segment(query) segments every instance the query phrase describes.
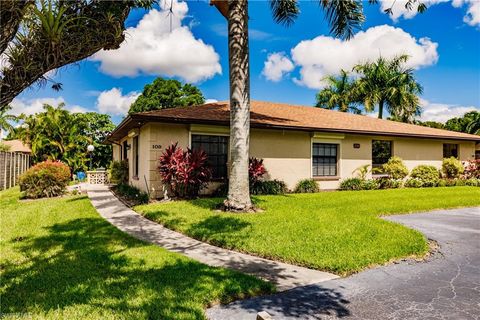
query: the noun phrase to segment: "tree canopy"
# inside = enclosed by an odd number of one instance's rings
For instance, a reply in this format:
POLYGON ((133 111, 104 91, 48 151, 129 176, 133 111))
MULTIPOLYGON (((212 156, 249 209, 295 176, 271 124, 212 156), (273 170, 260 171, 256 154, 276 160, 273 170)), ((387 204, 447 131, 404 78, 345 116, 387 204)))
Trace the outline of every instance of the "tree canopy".
POLYGON ((164 79, 159 77, 150 84, 147 84, 144 88, 142 93, 130 107, 129 113, 141 112, 161 109, 168 108, 189 106, 203 104, 205 101, 204 97, 201 91, 195 86, 187 83, 183 84, 177 80, 169 79, 164 79))
POLYGON ((359 107, 359 101, 355 97, 354 87, 355 81, 349 77, 349 73, 342 69, 339 76, 329 75, 325 79, 328 85, 324 89, 317 93, 316 98, 317 102, 316 106, 327 109, 337 109, 340 111, 345 112, 349 111, 358 114, 362 113, 359 107))
POLYGON ((75 172, 79 170, 84 170, 88 167, 90 159, 93 168, 102 167, 107 167, 111 159, 111 146, 101 144, 106 136, 115 126, 110 120, 110 116, 91 112, 83 114, 81 113, 72 113, 64 109, 63 102, 56 107, 46 104, 44 106, 44 111, 33 115, 21 115, 19 118, 24 122, 12 131, 9 136, 10 139, 20 139, 31 147, 33 161, 38 162, 46 160, 59 160, 65 163, 75 172), (95 148, 91 159, 87 154, 87 145, 93 144, 95 148))
MULTIPOLYGON (((0 72, 0 110, 4 109, 12 100, 26 88, 35 83, 44 84, 50 80, 46 73, 51 70, 79 61, 102 49, 107 50, 118 48, 125 38, 124 33, 125 28, 124 23, 131 9, 136 7, 149 8, 154 0, 129 0, 111 1, 89 0, 66 1, 60 0, 1 0, 0 31, 0 54, 2 58, 2 68, 0 72)), ((54 83, 52 87, 59 90, 62 84, 54 83)))
POLYGON ((467 133, 480 135, 480 112, 476 111, 466 112, 462 117, 456 117, 449 120, 445 123, 445 129, 454 131, 463 132, 467 133))

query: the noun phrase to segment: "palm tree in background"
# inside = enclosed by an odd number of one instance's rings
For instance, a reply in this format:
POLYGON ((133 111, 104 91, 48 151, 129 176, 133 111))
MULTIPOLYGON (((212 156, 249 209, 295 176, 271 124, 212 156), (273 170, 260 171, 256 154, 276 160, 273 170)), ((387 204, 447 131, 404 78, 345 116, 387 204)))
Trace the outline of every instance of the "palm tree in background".
POLYGON ((359 78, 356 82, 355 88, 356 94, 368 112, 374 111, 375 107, 378 106, 378 118, 383 118, 384 108, 390 113, 392 119, 405 122, 413 122, 415 116, 419 115, 421 111, 419 103, 419 95, 423 93, 423 88, 415 79, 412 68, 404 67, 409 58, 406 54, 389 59, 380 56, 376 61, 356 65, 353 70, 359 74, 359 78))
MULTIPOLYGON (((224 203, 227 210, 238 211, 249 211, 252 207, 249 191, 248 166, 249 152, 250 110, 250 75, 249 71, 248 10, 248 0, 211 0, 211 4, 215 6, 228 21, 229 70, 230 100, 230 156, 231 162, 229 178, 229 185, 227 198, 224 203)), ((318 0, 319 6, 325 13, 325 17, 330 27, 330 31, 334 36, 349 39, 360 26, 364 19, 362 0, 318 0)), ((270 0, 269 3, 271 8, 274 21, 288 26, 292 24, 300 12, 297 0, 270 0)), ((423 12, 426 6, 418 0, 408 0, 404 7, 410 10, 416 2, 418 12, 423 12)), ((377 3, 377 0, 369 0, 369 3, 377 3)), ((391 12, 390 8, 385 12, 391 12)))
POLYGON ((358 102, 354 95, 354 88, 355 82, 350 77, 348 72, 342 69, 339 76, 331 75, 324 78, 327 84, 327 86, 319 92, 317 93, 316 98, 317 102, 316 107, 328 109, 337 109, 342 112, 351 112, 356 114, 360 114, 361 110, 358 106, 358 102))
POLYGON ((4 108, 5 109, 0 110, 0 140, 2 139, 4 130, 9 132, 13 130, 13 126, 10 122, 16 122, 19 120, 16 116, 9 114, 6 113, 12 109, 11 105, 4 108))
POLYGON ((463 117, 467 118, 466 131, 468 133, 473 134, 480 135, 480 112, 473 111, 473 112, 468 113, 463 117), (468 119, 467 117, 468 114, 468 119))

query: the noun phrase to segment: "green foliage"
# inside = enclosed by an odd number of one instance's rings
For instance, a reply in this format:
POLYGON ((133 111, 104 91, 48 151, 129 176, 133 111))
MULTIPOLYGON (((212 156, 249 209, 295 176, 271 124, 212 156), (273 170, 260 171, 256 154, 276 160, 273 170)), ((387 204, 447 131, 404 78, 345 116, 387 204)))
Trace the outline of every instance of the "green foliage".
POLYGON ((364 106, 366 111, 373 111, 377 105, 379 112, 378 117, 382 119, 384 108, 387 109, 393 120, 405 122, 413 122, 415 116, 419 115, 421 111, 419 104, 419 95, 423 92, 423 88, 416 80, 414 74, 413 69, 404 67, 409 58, 406 54, 389 59, 380 56, 376 61, 359 64, 354 67, 354 71, 358 73, 359 77, 354 86, 355 96, 361 101, 364 106))
POLYGON ((12 107, 10 106, 5 106, 7 107, 1 109, 0 112, 0 131, 12 131, 13 129, 12 122, 16 122, 18 121, 18 117, 6 113, 12 109, 12 107))
POLYGON ((120 184, 116 186, 115 190, 123 197, 129 201, 131 201, 135 203, 136 204, 144 204, 149 202, 149 198, 148 194, 133 186, 125 183, 120 183, 120 184))
POLYGON ((445 129, 445 125, 442 123, 434 121, 426 121, 424 122, 420 121, 416 121, 415 124, 427 127, 441 129, 445 129))
POLYGON ((367 174, 368 174, 370 165, 368 164, 364 165, 363 165, 354 170, 355 171, 352 173, 357 173, 359 179, 360 178, 362 180, 366 180, 367 174))
POLYGON ((206 101, 202 93, 197 87, 187 83, 185 84, 173 79, 164 79, 160 77, 153 81, 153 83, 146 85, 142 93, 130 107, 129 113, 141 112, 168 108, 192 106, 202 104, 206 101))
POLYGON ((454 157, 449 157, 451 158, 447 158, 443 159, 442 166, 442 173, 443 173, 445 177, 450 179, 459 178, 462 173, 464 172, 464 168, 463 164, 459 160, 454 157))
POLYGON ((409 172, 407 168, 404 164, 402 159, 396 156, 394 156, 389 159, 387 163, 383 164, 383 172, 389 175, 390 178, 398 180, 399 179, 403 179, 407 176, 409 172))
POLYGON ((401 188, 403 185, 403 180, 401 179, 395 179, 383 177, 378 179, 377 179, 379 187, 379 189, 394 189, 401 188))
POLYGON ((480 112, 476 111, 466 112, 462 117, 453 118, 449 120, 445 123, 445 129, 453 131, 462 132, 473 134, 480 135, 480 112))
POLYGON ((298 182, 293 192, 296 193, 315 193, 320 191, 320 189, 318 183, 313 179, 303 179, 298 182))
POLYGON ((375 190, 380 188, 381 186, 378 179, 371 179, 367 180, 363 180, 361 186, 362 190, 375 190))
POLYGON ((466 180, 460 179, 455 179, 455 186, 465 186, 466 184, 466 180))
POLYGON ((359 178, 349 178, 342 180, 340 184, 340 190, 362 190, 362 188, 363 180, 359 178))
POLYGON ((279 195, 284 194, 288 192, 288 189, 285 182, 279 180, 273 179, 275 180, 262 181, 258 181, 252 185, 251 190, 250 188, 250 193, 256 195, 279 195))
POLYGON ((316 98, 316 107, 328 109, 336 109, 343 112, 351 112, 359 115, 361 112, 358 101, 355 97, 354 86, 354 80, 350 79, 349 73, 342 69, 339 76, 332 75, 328 76, 323 80, 327 82, 327 86, 317 93, 316 98))
POLYGON ((129 169, 128 165, 128 161, 123 160, 121 161, 112 161, 109 171, 109 179, 111 183, 118 184, 127 183, 128 181, 129 169))
POLYGON ((104 146, 102 143, 107 134, 114 128, 109 116, 91 112, 84 114, 71 113, 63 108, 64 104, 62 103, 55 107, 45 104, 44 111, 33 115, 20 115, 23 123, 14 130, 12 137, 21 139, 25 143, 31 145, 33 161, 38 162, 46 160, 59 160, 66 163, 71 169, 74 172, 86 170, 89 164, 90 157, 87 153, 87 146, 92 143, 95 147, 93 154, 93 163, 92 168, 103 167, 107 167, 111 158, 111 146, 104 146))
POLYGON ((465 180, 465 185, 470 186, 476 186, 480 187, 480 179, 475 178, 472 178, 465 180))
POLYGON ((9 145, 3 144, 1 141, 0 143, 0 152, 9 152, 11 148, 11 146, 9 145))
MULTIPOLYGON (((434 166, 428 165, 419 165, 412 170, 411 175, 410 173, 411 178, 420 180, 422 184, 422 186, 428 187, 432 187, 437 185, 440 178, 440 174, 438 169, 434 166)), ((417 182, 410 182, 414 184, 417 182)))
POLYGON ((23 192, 25 197, 34 199, 38 198, 58 196, 64 194, 71 177, 69 167, 60 162, 55 162, 47 161, 38 164, 32 167, 20 176, 19 181, 20 190, 23 192))
POLYGON ((405 183, 405 187, 408 188, 419 188, 424 187, 423 180, 422 180, 418 178, 409 178, 405 183))

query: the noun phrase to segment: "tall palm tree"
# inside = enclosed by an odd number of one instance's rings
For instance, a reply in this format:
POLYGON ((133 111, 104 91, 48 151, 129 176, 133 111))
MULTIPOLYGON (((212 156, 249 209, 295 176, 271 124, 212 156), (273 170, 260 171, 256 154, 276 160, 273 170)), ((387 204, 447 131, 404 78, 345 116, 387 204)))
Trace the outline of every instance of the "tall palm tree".
POLYGON ((317 102, 316 107, 319 107, 327 109, 337 109, 343 112, 352 112, 357 114, 361 114, 361 110, 358 106, 358 103, 354 96, 354 86, 355 82, 351 79, 348 72, 342 69, 339 76, 330 75, 323 79, 327 82, 327 86, 317 93, 316 98, 317 102))
MULTIPOLYGON (((229 74, 230 86, 230 149, 231 165, 229 179, 228 196, 224 203, 227 210, 240 211, 249 211, 252 207, 249 191, 248 166, 249 152, 250 104, 248 21, 248 0, 211 0, 211 4, 215 6, 228 21, 229 74)), ((335 36, 349 39, 364 20, 362 0, 318 0, 319 4, 325 13, 325 17, 330 26, 330 32, 335 36)), ((281 24, 288 25, 292 24, 300 12, 297 0, 270 0, 269 3, 271 8, 274 21, 281 24)), ((421 0, 408 0, 405 7, 411 10, 413 2, 418 4, 421 0)), ((424 5, 418 5, 419 11, 424 9, 424 5)), ((369 0, 369 3, 376 3, 378 0, 369 0)))
POLYGON ((378 118, 383 118, 384 108, 388 110, 393 119, 408 122, 412 122, 414 117, 420 113, 419 96, 423 91, 422 86, 416 81, 411 68, 406 68, 405 65, 409 58, 406 54, 389 59, 380 56, 376 61, 356 65, 353 70, 359 74, 360 76, 355 87, 356 93, 362 102, 367 111, 373 111, 378 105, 378 118))
POLYGON ((12 131, 13 129, 11 122, 17 122, 18 118, 16 116, 9 114, 6 113, 12 109, 12 107, 7 105, 4 109, 0 110, 0 141, 2 138, 2 132, 5 131, 12 131))

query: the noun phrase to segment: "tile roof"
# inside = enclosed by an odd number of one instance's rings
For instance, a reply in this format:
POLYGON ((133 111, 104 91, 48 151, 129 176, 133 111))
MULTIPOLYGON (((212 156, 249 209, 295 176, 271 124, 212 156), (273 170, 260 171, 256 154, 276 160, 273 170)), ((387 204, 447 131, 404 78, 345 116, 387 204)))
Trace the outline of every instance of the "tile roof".
POLYGON ((9 152, 14 152, 31 153, 31 150, 29 146, 24 144, 23 143, 21 140, 2 140, 1 142, 2 144, 10 146, 9 152))
MULTIPOLYGON (((410 136, 426 138, 458 139, 463 140, 480 141, 480 136, 404 123, 374 118, 369 116, 341 112, 312 107, 259 101, 251 101, 251 128, 276 128, 331 132, 357 133, 362 134, 396 136, 410 136)), ((121 128, 127 129, 132 127, 132 123, 141 123, 150 121, 188 123, 199 123, 225 125, 229 125, 229 102, 216 102, 197 106, 166 109, 144 112, 131 115, 123 121, 112 134, 112 138, 118 135, 121 128)))

